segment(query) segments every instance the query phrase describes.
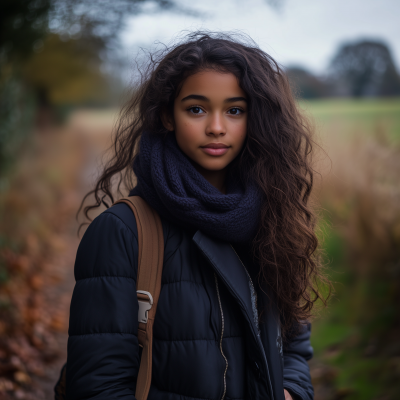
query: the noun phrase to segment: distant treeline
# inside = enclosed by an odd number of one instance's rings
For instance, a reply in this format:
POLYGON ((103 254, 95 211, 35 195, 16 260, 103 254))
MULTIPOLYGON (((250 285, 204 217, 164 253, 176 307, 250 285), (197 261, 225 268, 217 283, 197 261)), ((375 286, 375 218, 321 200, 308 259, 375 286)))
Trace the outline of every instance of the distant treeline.
MULTIPOLYGON (((11 100, 15 98, 15 104, 19 104, 30 95, 39 107, 60 107, 82 105, 104 106, 115 103, 123 89, 122 75, 127 63, 126 53, 121 51, 119 36, 128 17, 145 12, 144 3, 152 3, 156 10, 176 10, 182 12, 191 12, 179 6, 177 0, 118 0, 112 1, 92 0, 8 0, 0 3, 0 108, 8 111, 0 112, 0 126, 7 117, 9 108, 16 109, 11 100)), ((400 96, 400 79, 389 50, 385 43, 371 40, 344 44, 338 51, 324 76, 316 76, 302 67, 288 67, 287 73, 299 96, 305 98, 340 96, 400 96)), ((278 0, 268 0, 272 4, 278 0)))
POLYGON ((102 107, 116 105, 122 90, 120 76, 119 35, 127 18, 144 12, 144 3, 153 3, 153 11, 178 8, 173 0, 3 0, 0 3, 0 191, 3 189, 8 172, 15 164, 15 154, 35 127, 43 129, 63 119, 71 108, 78 106, 102 107))
POLYGON ((322 76, 315 75, 303 67, 297 66, 291 66, 286 69, 291 84, 298 96, 302 98, 339 97, 379 97, 400 96, 400 76, 396 69, 391 53, 387 45, 380 41, 365 40, 352 43, 347 43, 341 46, 332 60, 326 73, 322 76))

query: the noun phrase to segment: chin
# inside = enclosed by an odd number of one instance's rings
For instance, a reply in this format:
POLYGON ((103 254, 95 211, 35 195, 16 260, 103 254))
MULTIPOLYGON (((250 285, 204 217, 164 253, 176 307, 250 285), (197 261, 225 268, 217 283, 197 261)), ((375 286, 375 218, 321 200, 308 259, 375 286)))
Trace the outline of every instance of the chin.
POLYGON ((228 163, 224 162, 214 162, 210 163, 204 163, 198 164, 204 169, 210 171, 218 171, 222 170, 227 167, 228 163))

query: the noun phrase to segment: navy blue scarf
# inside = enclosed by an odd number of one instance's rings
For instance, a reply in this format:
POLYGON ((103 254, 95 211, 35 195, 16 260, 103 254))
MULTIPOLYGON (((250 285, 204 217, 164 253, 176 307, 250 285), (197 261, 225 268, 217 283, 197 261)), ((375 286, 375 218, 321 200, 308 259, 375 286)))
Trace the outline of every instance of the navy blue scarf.
POLYGON ((249 183, 245 189, 239 185, 238 180, 233 177, 228 178, 226 184, 226 194, 223 194, 208 182, 194 167, 187 157, 178 146, 174 134, 170 133, 166 136, 144 133, 140 140, 139 153, 134 162, 133 169, 137 179, 137 186, 131 191, 129 195, 139 195, 163 217, 172 222, 186 228, 198 230, 215 238, 230 242, 247 242, 252 240, 258 226, 261 198, 255 184, 249 183))

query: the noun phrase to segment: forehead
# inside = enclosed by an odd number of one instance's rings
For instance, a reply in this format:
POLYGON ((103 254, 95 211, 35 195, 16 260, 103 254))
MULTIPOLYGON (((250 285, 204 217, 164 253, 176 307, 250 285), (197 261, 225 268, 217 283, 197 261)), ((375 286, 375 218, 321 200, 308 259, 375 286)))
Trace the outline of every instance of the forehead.
POLYGON ((246 97, 244 91, 240 88, 238 80, 235 75, 229 72, 224 73, 212 70, 204 70, 190 76, 183 82, 182 87, 178 96, 177 99, 181 99, 191 94, 202 95, 212 100, 225 100, 226 98, 237 97, 246 97))

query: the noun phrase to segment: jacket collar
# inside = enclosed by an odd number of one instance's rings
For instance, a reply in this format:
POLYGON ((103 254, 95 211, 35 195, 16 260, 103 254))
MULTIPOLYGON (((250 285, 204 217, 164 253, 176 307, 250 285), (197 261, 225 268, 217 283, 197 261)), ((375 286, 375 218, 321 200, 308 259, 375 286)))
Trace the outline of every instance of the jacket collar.
MULTIPOLYGON (((249 278, 239 258, 232 247, 229 243, 213 239, 198 230, 193 236, 193 240, 197 246, 209 262, 218 276, 226 286, 238 303, 251 329, 252 335, 259 348, 259 355, 264 361, 269 388, 273 399, 283 399, 281 393, 277 392, 273 392, 271 381, 270 370, 267 359, 266 351, 276 356, 277 365, 281 365, 281 360, 279 360, 279 353, 275 345, 277 339, 276 324, 268 324, 268 330, 274 332, 265 332, 265 327, 261 327, 261 337, 254 320, 249 283, 249 278)), ((279 377, 272 377, 282 379, 281 372, 279 367, 279 377)))
POLYGON ((249 279, 245 270, 240 260, 229 243, 218 241, 209 237, 200 231, 197 231, 193 237, 193 240, 212 266, 217 275, 223 282, 239 304, 249 324, 254 335, 257 336, 257 330, 254 319, 251 301, 251 296, 249 284, 249 279))

